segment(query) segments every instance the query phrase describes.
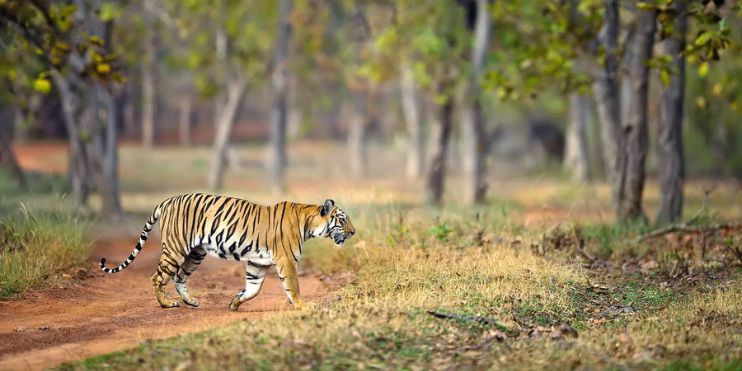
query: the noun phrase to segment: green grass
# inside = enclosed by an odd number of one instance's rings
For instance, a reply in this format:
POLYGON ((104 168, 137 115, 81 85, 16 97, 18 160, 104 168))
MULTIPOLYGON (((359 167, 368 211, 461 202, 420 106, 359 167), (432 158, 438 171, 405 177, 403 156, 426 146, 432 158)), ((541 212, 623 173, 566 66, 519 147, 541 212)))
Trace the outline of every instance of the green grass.
POLYGON ((89 244, 83 236, 84 222, 77 216, 69 212, 60 211, 52 212, 33 212, 23 209, 21 214, 0 221, 0 298, 7 298, 31 288, 40 286, 51 279, 55 273, 82 263, 89 254, 89 244))

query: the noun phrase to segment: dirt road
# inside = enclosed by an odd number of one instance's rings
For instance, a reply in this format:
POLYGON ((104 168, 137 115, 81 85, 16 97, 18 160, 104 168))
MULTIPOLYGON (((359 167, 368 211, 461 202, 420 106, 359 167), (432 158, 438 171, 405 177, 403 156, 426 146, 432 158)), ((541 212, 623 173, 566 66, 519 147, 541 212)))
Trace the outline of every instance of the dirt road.
MULTIPOLYGON (((54 288, 28 293, 17 299, 0 302, 0 370, 40 369, 75 360, 132 347, 148 339, 158 339, 191 332, 201 331, 241 319, 254 319, 272 312, 291 309, 276 275, 272 269, 257 297, 241 306, 239 312, 228 312, 227 307, 231 299, 244 285, 244 264, 207 258, 188 283, 191 294, 202 301, 199 308, 184 307, 161 310, 151 289, 149 278, 156 266, 159 255, 159 241, 152 239, 128 270, 112 275, 97 272, 84 279, 72 279, 54 288)), ((94 243, 90 264, 94 265, 99 256, 105 256, 111 264, 116 264, 127 257, 133 246, 134 237, 130 240, 105 240, 94 243)), ((303 298, 316 298, 324 292, 324 285, 317 277, 306 275, 299 278, 303 298)), ((170 284, 171 296, 177 295, 170 284)))

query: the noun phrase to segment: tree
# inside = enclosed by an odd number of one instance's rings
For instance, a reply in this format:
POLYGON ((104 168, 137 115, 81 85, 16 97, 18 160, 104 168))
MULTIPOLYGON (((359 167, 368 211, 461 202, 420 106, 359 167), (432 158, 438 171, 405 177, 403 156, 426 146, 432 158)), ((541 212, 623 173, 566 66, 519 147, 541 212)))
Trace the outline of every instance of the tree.
POLYGON ((211 163, 207 176, 207 184, 209 188, 217 190, 222 188, 227 164, 227 156, 231 133, 241 101, 249 83, 255 88, 265 81, 267 67, 270 67, 270 52, 275 41, 274 32, 278 29, 277 20, 278 8, 272 2, 256 1, 219 0, 214 2, 186 2, 170 0, 164 2, 172 19, 173 29, 178 35, 177 40, 181 40, 178 52, 182 54, 183 65, 193 74, 194 86, 202 95, 215 98, 215 132, 211 163))
POLYGON ((612 192, 613 209, 618 214, 621 206, 623 193, 621 175, 624 166, 623 157, 624 139, 621 126, 621 110, 619 82, 619 64, 618 45, 619 23, 619 9, 617 0, 603 0, 604 7, 603 24, 597 38, 594 50, 595 55, 602 54, 602 65, 595 65, 594 72, 593 93, 596 101, 598 115, 601 131, 601 140, 603 147, 604 159, 608 167, 607 173, 612 192))
POLYGON ((450 137, 452 131, 454 107, 453 98, 447 94, 452 82, 443 80, 439 89, 443 94, 442 102, 439 102, 437 106, 437 116, 433 132, 433 146, 426 176, 425 201, 429 204, 437 204, 441 203, 444 192, 445 179, 446 175, 446 160, 449 150, 450 137))
POLYGON ((587 129, 590 103, 588 97, 577 91, 569 93, 568 100, 567 128, 565 136, 565 143, 564 166, 570 173, 573 180, 577 182, 587 182, 590 178, 590 174, 588 152, 587 129))
POLYGON ((36 77, 34 88, 48 94, 52 87, 49 77, 53 80, 61 101, 70 144, 70 181, 74 198, 81 207, 86 205, 88 195, 96 180, 103 200, 103 212, 110 217, 118 217, 121 213, 118 190, 116 132, 114 122, 115 103, 107 99, 116 82, 121 80, 121 74, 115 62, 116 58, 111 47, 111 38, 114 28, 110 12, 103 11, 106 3, 98 1, 87 2, 79 1, 71 4, 8 1, 0 4, 0 21, 13 31, 12 43, 24 49, 27 55, 34 55, 43 65, 45 70, 36 77))
POLYGON ((622 153, 623 158, 620 162, 625 166, 620 169, 620 197, 621 204, 619 211, 619 219, 624 220, 646 220, 642 206, 642 198, 645 179, 645 167, 648 138, 648 101, 650 60, 652 56, 657 20, 657 13, 655 9, 637 9, 637 28, 635 38, 632 44, 633 48, 631 62, 629 69, 630 88, 631 92, 630 96, 628 116, 622 130, 624 146, 622 153))
POLYGON ((12 147, 12 126, 8 124, 7 113, 9 112, 2 112, 7 114, 5 115, 0 115, 0 119, 2 122, 0 125, 0 164, 8 169, 15 178, 21 188, 28 189, 28 183, 24 172, 18 162, 12 147))
POLYGON ((288 73, 289 51, 292 29, 290 18, 293 6, 293 0, 282 0, 278 3, 280 7, 279 16, 279 27, 273 59, 272 87, 273 99, 273 105, 270 124, 270 153, 268 166, 272 186, 275 192, 283 193, 285 189, 285 169, 287 164, 286 143, 286 130, 288 110, 288 73))
POLYGON ((685 58, 687 23, 687 9, 686 0, 675 0, 672 5, 676 15, 673 24, 672 32, 663 42, 663 54, 671 56, 673 73, 668 85, 663 88, 660 106, 659 128, 657 138, 657 146, 660 192, 660 206, 657 215, 657 223, 661 224, 679 221, 682 215, 683 199, 683 184, 685 173, 685 163, 683 151, 682 133, 685 87, 685 58))
POLYGON ((358 75, 348 79, 351 95, 352 113, 348 125, 348 147, 350 154, 350 168, 353 175, 357 177, 365 176, 368 158, 367 149, 367 135, 368 125, 370 84, 369 79, 359 73, 363 67, 365 50, 370 37, 370 30, 366 16, 365 10, 361 4, 356 3, 355 13, 352 18, 353 26, 353 62, 355 66, 355 71, 358 75))
POLYGON ((155 12, 154 7, 154 0, 143 0, 144 19, 146 27, 144 41, 144 56, 141 64, 142 112, 141 122, 142 124, 142 142, 145 147, 150 148, 154 145, 156 130, 155 132, 157 99, 156 82, 156 72, 157 49, 155 12))
POLYGON ((483 203, 486 193, 485 172, 486 120, 483 109, 482 98, 483 93, 481 88, 482 80, 484 59, 490 43, 491 18, 487 0, 477 0, 469 8, 474 10, 475 14, 473 23, 467 23, 469 30, 473 32, 470 61, 471 68, 466 95, 466 105, 463 118, 463 136, 464 162, 463 167, 467 183, 466 198, 473 203, 483 203))
POLYGON ((423 172, 424 168, 425 140, 423 123, 423 119, 421 115, 419 95, 412 68, 407 60, 400 65, 400 94, 402 110, 407 131, 408 142, 407 145, 407 155, 406 174, 408 179, 418 179, 423 172))

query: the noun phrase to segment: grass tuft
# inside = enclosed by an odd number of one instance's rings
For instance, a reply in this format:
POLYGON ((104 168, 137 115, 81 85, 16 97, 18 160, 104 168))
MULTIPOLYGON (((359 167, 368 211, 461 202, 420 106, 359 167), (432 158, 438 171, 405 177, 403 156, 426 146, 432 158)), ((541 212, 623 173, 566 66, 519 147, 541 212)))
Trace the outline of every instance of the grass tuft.
POLYGON ((89 245, 83 236, 84 222, 77 216, 69 212, 32 212, 24 208, 22 214, 10 217, 0 222, 0 298, 8 298, 29 288, 38 286, 49 279, 54 273, 74 266, 84 261, 89 254, 89 245))

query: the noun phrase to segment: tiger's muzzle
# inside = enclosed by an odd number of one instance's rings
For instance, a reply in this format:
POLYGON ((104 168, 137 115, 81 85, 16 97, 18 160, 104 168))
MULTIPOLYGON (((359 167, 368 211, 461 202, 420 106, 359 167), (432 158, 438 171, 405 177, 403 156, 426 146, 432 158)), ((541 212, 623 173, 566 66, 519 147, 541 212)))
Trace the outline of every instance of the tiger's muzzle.
POLYGON ((337 247, 343 247, 345 241, 350 238, 355 234, 355 231, 341 232, 343 231, 337 233, 333 233, 331 236, 337 247))

